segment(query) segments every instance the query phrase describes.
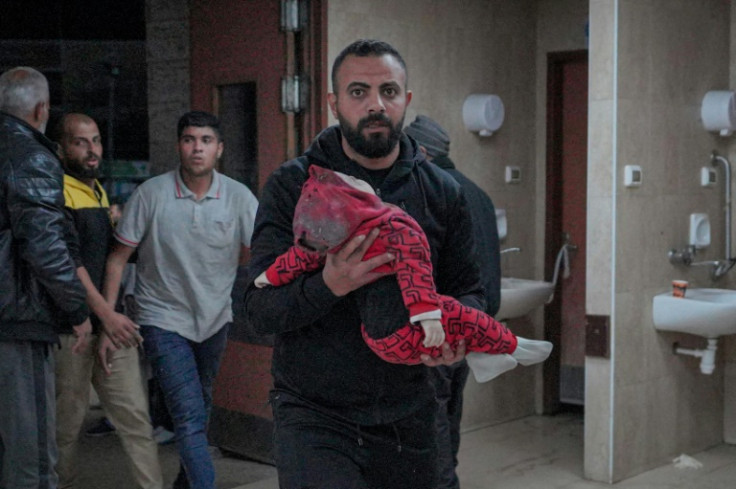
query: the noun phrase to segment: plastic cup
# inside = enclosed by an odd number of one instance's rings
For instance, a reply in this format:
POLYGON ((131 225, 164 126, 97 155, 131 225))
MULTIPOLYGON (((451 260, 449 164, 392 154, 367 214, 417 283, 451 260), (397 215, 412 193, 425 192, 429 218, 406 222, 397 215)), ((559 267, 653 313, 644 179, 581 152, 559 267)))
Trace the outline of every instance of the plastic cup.
POLYGON ((682 280, 672 280, 672 294, 674 297, 683 298, 685 297, 688 285, 688 281, 682 280))

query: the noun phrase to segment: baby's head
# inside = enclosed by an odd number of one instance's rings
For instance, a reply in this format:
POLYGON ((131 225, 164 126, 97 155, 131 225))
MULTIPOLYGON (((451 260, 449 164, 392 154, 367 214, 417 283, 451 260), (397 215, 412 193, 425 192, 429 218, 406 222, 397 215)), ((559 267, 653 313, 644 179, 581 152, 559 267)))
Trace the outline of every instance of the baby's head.
POLYGON ((369 215, 379 214, 384 206, 368 183, 357 178, 328 169, 313 165, 309 169, 309 177, 303 186, 301 196, 296 206, 293 223, 293 228, 296 244, 304 248, 321 253, 337 248, 343 244, 369 215))

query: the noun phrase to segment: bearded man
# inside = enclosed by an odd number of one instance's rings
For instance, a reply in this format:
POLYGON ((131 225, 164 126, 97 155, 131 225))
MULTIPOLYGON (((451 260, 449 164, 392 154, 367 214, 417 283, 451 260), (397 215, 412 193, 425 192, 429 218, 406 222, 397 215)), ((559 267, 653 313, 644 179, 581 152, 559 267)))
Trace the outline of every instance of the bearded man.
POLYGON ((100 342, 100 335, 129 330, 136 337, 138 326, 107 303, 101 293, 104 279, 106 261, 112 245, 113 227, 107 194, 98 180, 103 148, 98 126, 93 119, 83 114, 69 113, 61 119, 56 130, 64 171, 64 187, 65 207, 78 241, 77 274, 85 287, 95 333, 92 342, 93 348, 80 355, 72 355, 70 346, 74 340, 70 325, 62 325, 60 337, 61 347, 56 356, 56 389, 57 423, 56 432, 59 454, 57 468, 60 489, 73 487, 77 476, 77 458, 78 440, 89 402, 90 382, 95 387, 106 415, 116 428, 129 461, 136 487, 158 489, 163 487, 162 471, 159 465, 157 443, 153 440, 148 408, 148 400, 142 379, 137 340, 133 340, 112 354, 104 364, 95 360, 95 352, 100 342))
MULTIPOLYGON (((383 361, 365 345, 361 333, 361 314, 379 301, 386 306, 375 312, 384 324, 405 324, 409 318, 395 279, 372 271, 395 258, 386 252, 363 261, 364 254, 379 232, 377 228, 355 237, 337 252, 328 254, 323 269, 302 275, 284 286, 260 288, 250 285, 246 293, 246 313, 249 321, 259 333, 274 335, 271 402, 274 420, 274 453, 281 489, 394 488, 435 489, 437 454, 435 422, 436 404, 427 366, 448 365, 465 357, 464 343, 453 352, 445 342, 442 356, 435 360, 423 355, 424 365, 406 366, 383 361)), ((447 173, 428 163, 417 144, 401 132, 412 93, 408 89, 406 64, 394 47, 379 40, 358 40, 347 47, 337 56, 332 69, 332 92, 328 96, 329 107, 340 124, 321 131, 304 155, 285 163, 271 175, 264 188, 253 235, 249 285, 294 243, 292 223, 296 204, 311 165, 328 168, 369 182, 382 201, 397 205, 414 217, 428 237, 437 290, 472 307, 484 308, 484 299, 477 266, 472 259, 473 239, 470 215, 460 186, 447 173)))

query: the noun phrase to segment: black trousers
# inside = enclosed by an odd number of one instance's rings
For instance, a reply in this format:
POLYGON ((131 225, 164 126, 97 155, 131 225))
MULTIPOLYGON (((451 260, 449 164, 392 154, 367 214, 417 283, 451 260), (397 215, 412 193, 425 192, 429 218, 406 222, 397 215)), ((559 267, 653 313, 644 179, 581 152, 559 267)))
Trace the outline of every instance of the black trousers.
POLYGON ((373 426, 356 425, 318 410, 284 391, 274 391, 271 395, 274 423, 274 456, 278 472, 280 489, 435 489, 437 480, 436 472, 437 456, 435 422, 436 404, 432 402, 410 417, 389 424, 373 426))
POLYGON ((438 440, 438 475, 439 479, 437 489, 459 489, 460 485, 456 472, 458 461, 457 457, 460 444, 460 428, 463 406, 463 392, 469 373, 469 368, 466 361, 462 361, 449 366, 441 366, 430 369, 430 374, 435 384, 438 410, 436 423, 438 440))

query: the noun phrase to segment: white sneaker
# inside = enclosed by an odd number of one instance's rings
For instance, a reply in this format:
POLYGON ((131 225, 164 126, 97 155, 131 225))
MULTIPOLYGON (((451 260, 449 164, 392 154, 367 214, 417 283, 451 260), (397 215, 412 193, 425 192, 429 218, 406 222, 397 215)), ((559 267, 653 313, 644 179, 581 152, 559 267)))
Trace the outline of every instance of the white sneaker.
POLYGON ((518 361, 511 355, 507 354, 490 354, 475 352, 468 352, 465 357, 472 372, 477 382, 481 383, 489 381, 498 376, 514 368, 518 365, 518 361))
POLYGON ((548 358, 552 350, 553 346, 551 342, 539 340, 532 340, 517 336, 517 348, 511 355, 521 364, 526 366, 542 362, 548 358))
POLYGON ((162 426, 157 426, 153 431, 153 438, 159 445, 163 445, 168 444, 174 441, 175 435, 173 432, 167 430, 162 426))

